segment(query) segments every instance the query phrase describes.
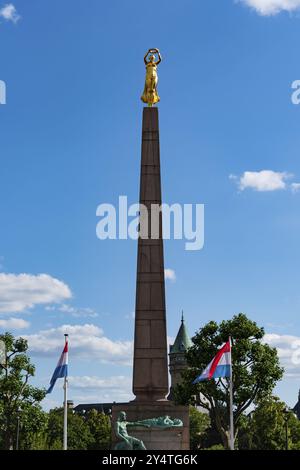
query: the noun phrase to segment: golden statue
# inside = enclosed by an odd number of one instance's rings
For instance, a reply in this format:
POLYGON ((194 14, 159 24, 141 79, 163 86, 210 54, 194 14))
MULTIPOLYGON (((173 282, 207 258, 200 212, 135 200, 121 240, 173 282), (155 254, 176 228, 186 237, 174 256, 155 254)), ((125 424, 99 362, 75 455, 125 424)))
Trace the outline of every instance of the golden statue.
POLYGON ((160 53, 158 49, 154 48, 155 49, 149 49, 144 58, 144 62, 146 66, 146 75, 144 91, 141 99, 144 103, 148 103, 150 107, 154 104, 160 101, 157 91, 158 76, 157 73, 157 66, 161 61, 161 57, 160 53), (156 53, 158 57, 158 60, 156 60, 156 53), (149 54, 151 54, 149 58, 148 57, 149 54))

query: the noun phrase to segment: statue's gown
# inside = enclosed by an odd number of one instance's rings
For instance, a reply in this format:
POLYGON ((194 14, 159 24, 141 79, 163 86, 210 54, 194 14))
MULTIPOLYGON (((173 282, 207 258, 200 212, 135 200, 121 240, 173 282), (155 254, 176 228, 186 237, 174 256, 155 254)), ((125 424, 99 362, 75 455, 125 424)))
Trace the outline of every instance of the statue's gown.
POLYGON ((145 103, 149 103, 147 104, 152 105, 160 101, 160 99, 157 92, 157 84, 158 80, 157 71, 157 64, 150 62, 148 62, 146 66, 146 75, 145 86, 143 94, 140 99, 145 103))

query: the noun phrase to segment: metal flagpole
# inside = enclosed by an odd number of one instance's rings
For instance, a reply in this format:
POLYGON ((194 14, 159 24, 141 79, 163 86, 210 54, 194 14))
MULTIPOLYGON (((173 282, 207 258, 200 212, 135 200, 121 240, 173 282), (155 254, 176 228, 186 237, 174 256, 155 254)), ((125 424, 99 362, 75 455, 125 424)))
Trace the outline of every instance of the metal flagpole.
MULTIPOLYGON (((63 450, 67 450, 67 419, 68 415, 67 400, 67 395, 68 379, 66 375, 65 374, 64 381, 64 416, 63 435, 63 450)), ((65 334, 65 345, 68 341, 68 334, 65 334)), ((68 351, 67 354, 68 356, 68 351)))
POLYGON ((230 369, 229 386, 230 404, 229 408, 230 420, 230 450, 234 450, 234 430, 233 411, 233 389, 232 370, 232 355, 231 350, 232 346, 231 337, 229 337, 230 349, 231 362, 230 369))

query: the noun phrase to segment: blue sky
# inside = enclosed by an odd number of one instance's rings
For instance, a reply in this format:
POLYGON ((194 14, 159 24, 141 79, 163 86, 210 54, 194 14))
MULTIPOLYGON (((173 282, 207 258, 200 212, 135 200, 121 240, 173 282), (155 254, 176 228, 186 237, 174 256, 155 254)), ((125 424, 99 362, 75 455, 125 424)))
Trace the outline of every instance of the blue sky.
MULTIPOLYGON (((62 347, 65 324, 70 334, 70 396, 75 402, 130 399, 131 368, 130 363, 133 332, 133 315, 135 297, 136 241, 99 241, 96 236, 96 207, 103 202, 117 203, 119 195, 127 195, 131 204, 138 200, 142 104, 140 100, 144 78, 143 55, 149 47, 159 47, 164 59, 159 68, 161 158, 164 202, 170 203, 205 203, 205 245, 203 251, 185 252, 183 241, 165 241, 165 267, 175 272, 176 280, 166 279, 168 336, 175 337, 183 308, 191 335, 207 321, 226 319, 241 311, 265 327, 268 341, 277 347, 288 373, 275 391, 290 405, 295 405, 300 385, 300 365, 290 360, 300 344, 299 312, 300 308, 299 277, 300 193, 296 184, 300 182, 300 106, 291 104, 292 82, 300 78, 298 46, 300 37, 300 1, 278 0, 214 0, 164 0, 148 2, 137 0, 103 2, 15 0, 10 8, 0 1, 0 79, 7 84, 7 104, 0 106, 0 222, 0 328, 28 338, 32 357, 37 366, 36 385, 47 386, 62 347)), ((60 383, 44 403, 47 408, 61 402, 62 391, 60 383)))

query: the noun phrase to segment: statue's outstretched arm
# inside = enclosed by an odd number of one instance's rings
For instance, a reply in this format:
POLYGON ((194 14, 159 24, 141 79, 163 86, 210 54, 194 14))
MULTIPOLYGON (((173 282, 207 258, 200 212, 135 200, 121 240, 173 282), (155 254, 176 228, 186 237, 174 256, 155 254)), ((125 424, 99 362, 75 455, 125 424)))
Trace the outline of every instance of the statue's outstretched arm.
POLYGON ((144 58, 144 62, 146 66, 148 62, 147 61, 147 57, 149 53, 149 51, 145 54, 144 58))
POLYGON ((160 52, 158 51, 157 51, 158 57, 158 61, 156 63, 157 66, 161 61, 162 59, 160 52))
POLYGON ((137 421, 135 422, 131 422, 126 425, 131 426, 135 426, 150 427, 149 424, 146 423, 142 421, 137 421))

